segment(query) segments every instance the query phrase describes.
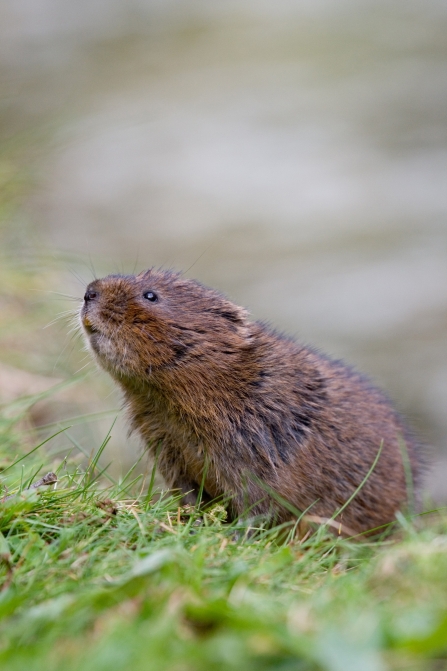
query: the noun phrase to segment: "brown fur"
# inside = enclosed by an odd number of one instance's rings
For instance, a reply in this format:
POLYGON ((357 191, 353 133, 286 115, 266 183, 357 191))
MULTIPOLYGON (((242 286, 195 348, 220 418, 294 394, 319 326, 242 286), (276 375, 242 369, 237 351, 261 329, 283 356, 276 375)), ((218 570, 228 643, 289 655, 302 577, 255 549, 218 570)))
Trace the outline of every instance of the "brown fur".
POLYGON ((80 316, 91 347, 101 365, 122 388, 132 428, 137 429, 152 453, 160 448, 158 466, 168 485, 183 492, 186 501, 193 502, 203 480, 206 497, 230 496, 230 513, 237 517, 250 507, 252 514, 270 514, 279 522, 293 517, 271 493, 272 489, 301 512, 310 508, 310 514, 329 518, 347 501, 368 473, 382 444, 382 450, 373 473, 340 517, 345 527, 361 532, 393 521, 396 511, 406 505, 407 491, 401 446, 406 448, 417 491, 421 470, 421 455, 418 446, 386 397, 362 376, 345 365, 276 333, 262 323, 249 321, 247 313, 215 291, 172 272, 150 270, 137 276, 112 275, 89 284, 80 316), (155 303, 143 297, 150 290, 159 297, 155 303))

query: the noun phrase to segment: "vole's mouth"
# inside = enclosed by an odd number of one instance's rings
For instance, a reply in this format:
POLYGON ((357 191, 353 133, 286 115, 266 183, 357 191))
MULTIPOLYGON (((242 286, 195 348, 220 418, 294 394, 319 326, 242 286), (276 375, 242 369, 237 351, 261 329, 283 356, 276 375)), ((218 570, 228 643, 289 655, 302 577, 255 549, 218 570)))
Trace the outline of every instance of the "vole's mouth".
POLYGON ((83 315, 81 319, 84 328, 87 334, 90 335, 98 332, 98 330, 91 322, 87 315, 83 315))

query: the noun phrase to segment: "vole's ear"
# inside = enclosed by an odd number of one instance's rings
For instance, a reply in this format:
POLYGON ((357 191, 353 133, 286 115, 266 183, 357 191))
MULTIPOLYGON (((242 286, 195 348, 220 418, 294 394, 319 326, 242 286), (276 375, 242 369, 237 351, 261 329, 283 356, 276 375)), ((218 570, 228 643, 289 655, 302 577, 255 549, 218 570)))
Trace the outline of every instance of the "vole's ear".
POLYGON ((229 302, 225 305, 224 305, 220 311, 221 316, 231 322, 240 326, 242 326, 246 324, 248 320, 248 312, 244 308, 240 307, 229 302))
POLYGON ((233 324, 238 328, 245 327, 248 323, 248 312, 243 308, 234 304, 229 301, 222 301, 218 307, 217 306, 210 309, 211 312, 233 324))

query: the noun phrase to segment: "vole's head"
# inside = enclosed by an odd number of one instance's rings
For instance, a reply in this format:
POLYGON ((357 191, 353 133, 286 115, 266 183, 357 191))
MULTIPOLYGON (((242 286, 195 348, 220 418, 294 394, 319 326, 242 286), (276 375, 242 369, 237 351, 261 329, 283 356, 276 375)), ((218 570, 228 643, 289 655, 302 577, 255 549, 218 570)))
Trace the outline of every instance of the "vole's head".
POLYGON ((112 275, 96 280, 88 285, 80 315, 82 325, 88 341, 100 364, 117 380, 148 381, 162 371, 177 370, 194 367, 204 370, 212 364, 223 369, 231 364, 250 339, 246 312, 214 291, 172 272, 151 269, 136 276, 124 275, 112 275))

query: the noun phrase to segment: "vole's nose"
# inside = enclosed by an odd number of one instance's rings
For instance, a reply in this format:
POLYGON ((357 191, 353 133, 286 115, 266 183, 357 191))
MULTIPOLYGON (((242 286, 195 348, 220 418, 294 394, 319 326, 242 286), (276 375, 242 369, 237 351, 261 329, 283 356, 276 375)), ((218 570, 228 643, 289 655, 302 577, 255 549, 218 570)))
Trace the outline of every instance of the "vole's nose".
POLYGON ((98 294, 98 292, 91 289, 88 289, 85 294, 84 297, 84 301, 87 302, 91 301, 97 298, 98 294))

